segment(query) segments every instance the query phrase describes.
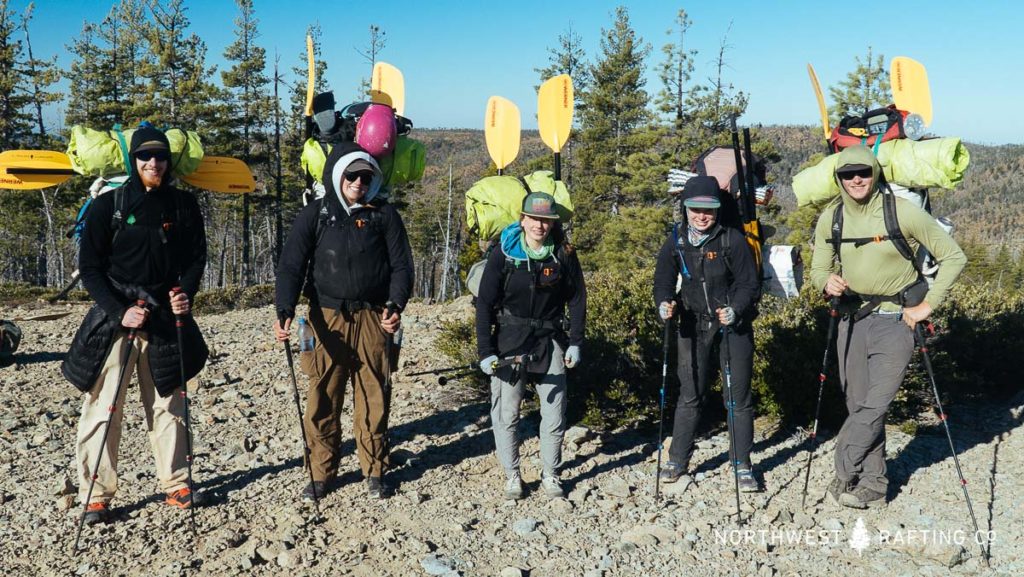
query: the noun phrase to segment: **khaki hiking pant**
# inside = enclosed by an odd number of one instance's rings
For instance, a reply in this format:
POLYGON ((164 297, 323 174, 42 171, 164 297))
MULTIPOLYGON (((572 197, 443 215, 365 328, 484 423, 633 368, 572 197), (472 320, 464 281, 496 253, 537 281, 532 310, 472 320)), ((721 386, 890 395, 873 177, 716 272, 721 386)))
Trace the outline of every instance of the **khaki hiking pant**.
POLYGON ((368 309, 350 312, 326 308, 311 308, 309 320, 316 337, 314 351, 300 353, 301 368, 310 377, 304 421, 314 479, 320 481, 331 480, 337 476, 340 457, 341 434, 340 419, 346 385, 351 377, 353 384, 353 427, 358 459, 364 476, 382 476, 388 466, 388 452, 387 431, 391 391, 386 389, 387 374, 393 365, 386 358, 388 336, 380 326, 381 312, 368 309))
POLYGON ((137 367, 140 395, 144 409, 148 434, 155 459, 157 476, 161 490, 167 494, 187 486, 188 474, 187 451, 187 434, 184 419, 185 404, 179 387, 168 397, 158 396, 152 379, 148 356, 148 333, 138 331, 130 349, 119 397, 114 399, 119 374, 126 352, 127 332, 119 332, 100 371, 97 381, 84 398, 77 434, 77 465, 80 501, 85 502, 97 457, 101 457, 94 489, 91 498, 91 502, 109 502, 115 495, 117 488, 117 462, 127 388, 137 367), (102 444, 103 432, 109 420, 110 428, 106 443, 102 444), (112 404, 116 404, 116 410, 110 410, 112 404))

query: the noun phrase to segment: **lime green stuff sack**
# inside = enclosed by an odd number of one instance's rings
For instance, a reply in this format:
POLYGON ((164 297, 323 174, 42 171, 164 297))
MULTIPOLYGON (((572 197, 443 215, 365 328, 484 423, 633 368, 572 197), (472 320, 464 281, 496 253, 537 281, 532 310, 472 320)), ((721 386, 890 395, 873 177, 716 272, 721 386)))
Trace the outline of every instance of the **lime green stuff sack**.
MULTIPOLYGON (((72 128, 67 151, 72 167, 79 174, 96 177, 107 177, 126 174, 125 157, 117 130, 99 131, 75 124, 72 128)), ((198 168, 202 160, 204 153, 200 138, 196 133, 175 129, 165 130, 171 149, 171 171, 174 176, 181 176, 190 174, 198 168)), ((130 142, 134 129, 122 130, 125 148, 130 142)))
POLYGON ((322 178, 327 156, 331 149, 329 144, 326 153, 319 143, 311 137, 304 142, 301 154, 301 163, 303 170, 307 172, 316 182, 322 183, 322 178))
POLYGON ((424 174, 426 149, 422 142, 403 136, 398 136, 393 154, 385 156, 379 160, 381 169, 387 185, 399 185, 420 180, 424 174))
POLYGON ((198 134, 193 131, 188 131, 176 129, 168 129, 165 133, 168 139, 172 154, 171 165, 171 173, 176 176, 184 176, 195 172, 199 167, 204 156, 204 150, 198 134))
MULTIPOLYGON (((466 193, 467 228, 471 231, 476 231, 480 239, 489 240, 496 237, 506 226, 519 219, 522 203, 527 191, 518 178, 510 175, 486 177, 477 181, 466 193)), ((565 185, 562 181, 555 182, 551 171, 537 171, 524 177, 532 192, 550 192, 557 202, 556 208, 561 220, 565 222, 571 219, 573 206, 565 185)))
MULTIPOLYGON (((910 188, 922 188, 937 187, 947 189, 955 188, 962 180, 970 161, 970 154, 959 138, 950 137, 918 141, 899 139, 883 142, 879 147, 877 158, 887 181, 910 188)), ((830 155, 821 160, 817 165, 806 168, 793 177, 793 190, 799 206, 824 204, 841 193, 834 176, 835 164, 839 155, 830 155)))

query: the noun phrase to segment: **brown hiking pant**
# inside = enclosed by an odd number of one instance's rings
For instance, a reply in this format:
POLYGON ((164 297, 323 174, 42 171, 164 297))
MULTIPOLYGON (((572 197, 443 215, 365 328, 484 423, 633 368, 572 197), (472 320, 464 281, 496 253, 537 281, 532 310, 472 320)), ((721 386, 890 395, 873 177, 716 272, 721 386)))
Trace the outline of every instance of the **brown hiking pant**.
POLYGON ((388 452, 387 431, 391 392, 386 388, 388 372, 392 367, 386 358, 388 336, 381 327, 381 312, 367 309, 353 312, 311 307, 309 320, 316 337, 314 351, 300 353, 302 370, 310 377, 304 425, 310 448, 310 458, 314 479, 321 481, 333 479, 337 475, 340 458, 341 433, 340 418, 346 384, 351 377, 353 384, 353 427, 358 459, 364 476, 381 476, 388 466, 388 452))

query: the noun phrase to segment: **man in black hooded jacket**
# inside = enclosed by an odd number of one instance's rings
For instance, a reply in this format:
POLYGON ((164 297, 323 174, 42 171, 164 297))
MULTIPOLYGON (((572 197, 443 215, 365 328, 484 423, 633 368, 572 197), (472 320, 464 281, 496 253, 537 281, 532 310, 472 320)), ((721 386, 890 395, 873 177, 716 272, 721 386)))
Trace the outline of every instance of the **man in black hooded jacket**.
POLYGON ((389 376, 396 368, 394 345, 388 345, 400 326, 402 312, 410 296, 413 280, 411 251, 405 227, 396 209, 379 197, 383 177, 376 160, 357 144, 345 142, 333 147, 324 167, 325 196, 307 205, 296 217, 283 250, 277 274, 275 336, 280 341, 287 339, 300 291, 309 299, 309 323, 316 337, 313 350, 300 353, 302 368, 310 378, 304 424, 310 445, 310 462, 314 479, 301 494, 306 501, 324 495, 336 477, 340 458, 341 433, 339 420, 347 381, 353 379, 353 424, 358 458, 372 498, 385 498, 387 491, 383 477, 388 466, 387 429, 390 403, 389 376))
POLYGON ((117 489, 116 467, 126 386, 136 368, 160 485, 168 504, 186 509, 194 504, 188 484, 187 435, 184 416, 185 400, 180 385, 200 372, 208 353, 198 328, 190 315, 190 300, 197 293, 206 262, 206 241, 202 215, 195 197, 172 186, 170 148, 165 133, 145 123, 133 133, 129 150, 130 176, 121 189, 98 196, 90 206, 81 240, 79 263, 83 285, 96 302, 83 321, 61 370, 64 376, 86 394, 77 433, 77 463, 81 499, 85 501, 92 476, 97 476, 85 519, 89 524, 110 519, 109 504, 117 489), (181 375, 174 315, 184 315, 185 376, 181 375), (124 383, 118 388, 118 374, 124 366, 124 383), (105 446, 102 442, 105 427, 110 427, 105 446), (126 338, 131 328, 137 331, 134 339, 126 338), (93 470, 99 456, 99 469, 93 470))

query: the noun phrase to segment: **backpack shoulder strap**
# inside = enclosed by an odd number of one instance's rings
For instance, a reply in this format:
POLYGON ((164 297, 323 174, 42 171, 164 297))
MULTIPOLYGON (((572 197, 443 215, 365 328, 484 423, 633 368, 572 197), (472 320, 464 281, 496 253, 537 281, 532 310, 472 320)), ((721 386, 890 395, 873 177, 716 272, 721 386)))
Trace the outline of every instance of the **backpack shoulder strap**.
POLYGON ((843 205, 841 201, 834 209, 831 228, 831 237, 829 242, 833 247, 835 261, 841 264, 841 252, 843 221, 843 205))
POLYGON ((883 183, 883 188, 881 192, 883 195, 883 217, 887 235, 899 253, 906 259, 914 262, 916 267, 916 260, 912 250, 906 238, 903 234, 899 226, 896 203, 896 197, 887 183, 883 183))
POLYGON ((314 249, 318 247, 324 235, 328 218, 328 213, 327 204, 324 196, 316 200, 318 204, 315 231, 315 238, 314 249))
POLYGON ((684 258, 683 256, 683 252, 679 247, 680 243, 679 230, 680 223, 674 223, 672 229, 673 244, 679 263, 680 274, 682 274, 684 278, 688 279, 692 278, 684 258))

